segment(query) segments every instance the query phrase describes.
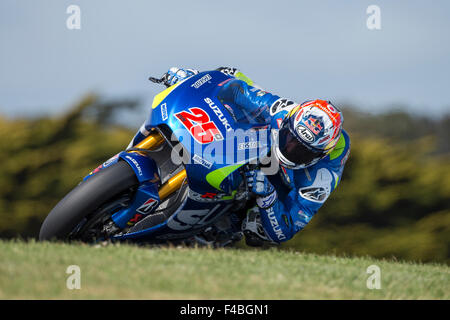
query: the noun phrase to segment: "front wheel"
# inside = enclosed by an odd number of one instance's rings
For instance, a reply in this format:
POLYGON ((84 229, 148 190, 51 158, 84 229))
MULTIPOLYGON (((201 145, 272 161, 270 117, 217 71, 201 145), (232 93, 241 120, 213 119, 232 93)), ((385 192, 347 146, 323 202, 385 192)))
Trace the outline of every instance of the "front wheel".
POLYGON ((139 184, 137 177, 131 167, 125 161, 118 161, 118 162, 102 170, 77 186, 58 203, 49 214, 44 221, 40 229, 39 240, 68 239, 73 231, 85 218, 90 216, 103 206, 128 190, 139 184))

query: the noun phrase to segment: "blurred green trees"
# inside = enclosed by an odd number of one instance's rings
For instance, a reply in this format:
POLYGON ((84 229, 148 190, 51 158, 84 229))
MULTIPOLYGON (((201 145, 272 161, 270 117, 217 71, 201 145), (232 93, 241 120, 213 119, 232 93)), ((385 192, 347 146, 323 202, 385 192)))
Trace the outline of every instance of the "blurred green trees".
POLYGON ((131 130, 109 123, 115 111, 122 108, 132 108, 136 105, 136 101, 123 101, 108 103, 100 103, 97 97, 93 95, 87 95, 66 114, 55 118, 24 119, 10 120, 0 117, 0 237, 11 237, 19 235, 23 237, 37 236, 43 220, 56 203, 64 197, 66 193, 78 184, 82 178, 104 161, 127 146, 133 134, 131 130))
MULTIPOLYGON (((344 125, 352 140, 351 153, 340 185, 306 228, 281 247, 320 253, 352 254, 420 261, 450 262, 450 180, 449 141, 450 121, 448 116, 436 120, 416 117, 403 112, 394 112, 378 115, 369 115, 346 108, 344 125)), ((112 121, 115 111, 136 106, 136 101, 101 102, 95 95, 87 95, 66 114, 59 117, 32 119, 8 119, 0 116, 0 237, 36 237, 42 221, 55 204, 87 174, 101 163, 127 146, 135 131, 116 124, 112 121)))

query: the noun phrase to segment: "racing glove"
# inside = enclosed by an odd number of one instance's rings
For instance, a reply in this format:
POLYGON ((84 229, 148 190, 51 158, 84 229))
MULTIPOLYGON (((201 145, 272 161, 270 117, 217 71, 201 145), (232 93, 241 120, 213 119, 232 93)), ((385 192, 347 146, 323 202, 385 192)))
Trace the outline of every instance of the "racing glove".
POLYGON ((256 195, 256 202, 259 208, 254 208, 248 211, 242 225, 242 230, 246 238, 247 245, 252 246, 262 246, 264 242, 273 242, 265 231, 261 221, 260 211, 271 207, 277 199, 277 194, 273 186, 264 174, 264 173, 259 170, 252 170, 247 172, 246 173, 247 185, 250 192, 256 195))
POLYGON ((199 73, 199 71, 194 69, 184 69, 175 67, 171 67, 168 71, 168 72, 163 75, 162 80, 163 78, 163 83, 168 87, 169 87, 187 78, 191 77, 191 76, 199 73))
POLYGON ((256 200, 258 207, 265 209, 271 207, 277 198, 277 194, 273 186, 263 172, 259 170, 251 170, 246 172, 247 184, 249 191, 255 195, 256 195, 256 200))

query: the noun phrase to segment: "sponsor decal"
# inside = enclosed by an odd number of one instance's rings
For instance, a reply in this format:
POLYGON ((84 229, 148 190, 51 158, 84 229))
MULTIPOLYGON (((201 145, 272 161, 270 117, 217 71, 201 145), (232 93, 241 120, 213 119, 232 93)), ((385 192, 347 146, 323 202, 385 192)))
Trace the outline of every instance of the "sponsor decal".
POLYGON ((306 214, 303 210, 299 210, 298 213, 299 216, 301 220, 307 223, 311 220, 312 217, 306 214))
POLYGON ((350 152, 350 148, 349 148, 346 153, 344 157, 342 158, 341 162, 341 166, 343 166, 346 162, 349 156, 350 152))
POLYGON ((141 220, 145 216, 149 214, 159 205, 159 201, 158 200, 151 197, 146 201, 138 208, 137 209, 135 214, 127 223, 128 226, 132 226, 134 225, 141 220))
POLYGON ((139 176, 142 176, 142 170, 138 162, 133 158, 129 156, 124 156, 128 159, 134 164, 138 171, 139 176))
POLYGON ((191 87, 195 88, 196 89, 197 89, 205 83, 212 79, 212 77, 208 74, 207 74, 201 78, 191 85, 191 87))
POLYGON ((315 136, 313 134, 309 129, 302 125, 298 125, 296 128, 296 130, 301 139, 311 143, 312 142, 315 140, 315 136))
MULTIPOLYGON (((326 120, 328 120, 332 123, 331 126, 338 127, 338 123, 342 121, 341 118, 340 114, 336 108, 330 104, 328 104, 325 106, 319 103, 316 103, 315 105, 326 114, 328 119, 326 120)), ((328 126, 325 122, 325 127, 329 127, 328 126)))
POLYGON ((103 168, 108 166, 114 162, 118 157, 119 154, 116 154, 105 162, 104 162, 102 166, 103 166, 103 168))
POLYGON ((303 229, 306 225, 306 224, 302 222, 297 220, 296 222, 295 220, 295 224, 294 222, 295 226, 296 226, 300 229, 299 230, 303 229))
POLYGON ((209 116, 203 109, 196 107, 188 109, 190 111, 182 111, 174 115, 186 128, 190 133, 194 139, 198 142, 202 144, 210 143, 214 141, 220 141, 224 139, 222 134, 213 121, 211 121, 209 116))
POLYGON ((128 226, 132 226, 134 225, 141 220, 144 215, 139 213, 136 213, 127 223, 128 226))
POLYGON ((100 171, 102 167, 102 165, 99 166, 89 173, 89 175, 95 174, 96 173, 100 171))
POLYGON ((277 121, 278 128, 280 128, 283 120, 282 118, 279 118, 275 121, 277 121))
POLYGON ((282 231, 277 219, 276 219, 273 207, 270 207, 267 211, 269 220, 273 230, 279 241, 285 240, 287 239, 283 232, 282 231))
POLYGON ((234 79, 231 78, 229 79, 225 80, 218 84, 218 86, 222 86, 228 82, 234 79))
POLYGON ((227 75, 231 76, 235 76, 236 72, 237 74, 237 70, 236 68, 226 67, 221 67, 219 71, 227 75))
POLYGON ((331 104, 327 104, 327 109, 333 114, 337 113, 337 111, 331 104))
POLYGON ((136 211, 144 215, 145 215, 153 211, 153 210, 159 203, 159 201, 153 198, 149 198, 146 202, 141 205, 136 211))
POLYGON ((289 109, 293 108, 295 104, 295 102, 284 98, 280 98, 273 103, 269 110, 271 116, 272 116, 279 112, 284 110, 289 111, 289 109))
POLYGON ((88 174, 88 176, 94 174, 98 172, 102 169, 107 167, 113 163, 118 157, 119 154, 117 154, 115 155, 106 161, 102 164, 100 165, 88 174))
POLYGON ((259 207, 265 209, 271 207, 276 200, 277 198, 277 194, 275 190, 274 192, 273 192, 267 196, 263 197, 257 197, 256 201, 258 206, 259 207))
POLYGON ((162 120, 165 121, 168 119, 167 107, 166 103, 165 103, 161 105, 161 112, 162 120))
POLYGON ((289 186, 291 183, 291 181, 288 173, 286 169, 282 166, 280 166, 282 170, 281 171, 282 178, 286 181, 289 186))
POLYGON ((174 230, 179 230, 179 231, 202 227, 206 223, 212 221, 213 216, 219 217, 226 212, 232 207, 232 204, 225 205, 221 204, 217 204, 216 206, 211 209, 185 210, 180 211, 178 214, 173 215, 168 219, 167 224, 168 227, 174 230))
POLYGON ((208 192, 200 196, 203 198, 214 199, 217 195, 217 193, 214 193, 208 192))
POLYGON ((297 123, 299 121, 303 114, 305 109, 303 108, 301 109, 300 109, 295 119, 295 122, 293 123, 297 123))
POLYGON ((324 202, 327 196, 327 193, 325 188, 321 187, 314 187, 312 188, 302 188, 300 192, 301 196, 306 199, 316 202, 324 202))
POLYGON ((235 122, 236 120, 237 122, 237 119, 235 115, 235 113, 233 109, 227 104, 225 103, 223 104, 224 106, 230 114, 235 122))
POLYGON ((204 159, 198 155, 196 154, 194 154, 194 156, 192 158, 194 162, 203 166, 209 169, 212 167, 212 163, 204 159))
POLYGON ((325 136, 325 137, 321 139, 316 143, 319 145, 320 145, 325 142, 329 140, 330 138, 329 136, 325 136))
POLYGON ((264 96, 267 92, 262 90, 261 90, 257 92, 256 96, 260 97, 264 96))
POLYGON ((212 202, 221 201, 224 196, 226 196, 226 194, 224 193, 217 193, 207 192, 203 194, 195 192, 196 191, 189 190, 188 197, 196 201, 201 202, 212 202))
POLYGON ((259 141, 248 141, 250 142, 246 142, 240 143, 238 145, 238 150, 255 149, 261 147, 261 145, 259 141))
POLYGON ((284 222, 287 227, 291 226, 290 225, 290 222, 287 216, 288 215, 283 214, 282 217, 284 222))
POLYGON ((308 119, 305 120, 305 125, 316 135, 318 135, 321 131, 323 128, 323 122, 319 117, 311 115, 308 119))
POLYGON ((317 106, 327 114, 333 122, 337 120, 340 120, 340 115, 337 109, 332 105, 328 103, 326 106, 323 106, 323 104, 316 104, 316 106, 317 106))
POLYGON ((333 179, 331 172, 327 168, 322 168, 317 171, 315 179, 311 186, 304 187, 299 189, 299 195, 303 198, 310 201, 319 203, 323 203, 327 199, 331 192, 331 183, 333 179))
POLYGON ((205 98, 204 100, 208 105, 214 112, 222 123, 226 130, 227 131, 232 131, 233 129, 226 118, 222 111, 220 110, 218 106, 215 105, 214 101, 213 101, 209 98, 205 98))
POLYGON ((176 215, 171 216, 171 219, 168 220, 168 226, 175 230, 185 230, 193 228, 197 225, 200 226, 205 219, 212 213, 214 213, 220 205, 219 204, 211 210, 207 209, 193 210, 182 210, 176 215))

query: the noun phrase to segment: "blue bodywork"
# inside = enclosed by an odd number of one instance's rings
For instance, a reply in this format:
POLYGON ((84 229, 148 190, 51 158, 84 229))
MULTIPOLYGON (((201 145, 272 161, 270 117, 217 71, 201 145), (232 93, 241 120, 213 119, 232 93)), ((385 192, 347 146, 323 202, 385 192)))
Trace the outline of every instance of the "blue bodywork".
MULTIPOLYGON (((236 106, 224 105, 218 98, 218 93, 230 77, 218 71, 210 71, 197 74, 167 89, 159 100, 155 100, 145 125, 146 131, 167 126, 188 153, 183 163, 187 174, 189 194, 179 208, 166 221, 147 229, 116 236, 115 239, 131 239, 148 241, 187 237, 198 232, 232 209, 237 190, 243 179, 238 169, 266 155, 270 147, 270 133, 268 127, 246 121, 238 112, 236 106), (214 137, 212 142, 201 143, 198 139, 209 135, 214 137), (197 129, 190 132, 185 123, 194 125, 197 129), (207 129, 214 125, 214 130, 207 129)), ((157 188, 158 168, 150 157, 123 151, 100 166, 84 179, 87 179, 100 170, 120 160, 126 161, 135 172, 140 184, 129 206, 112 215, 112 219, 119 227, 124 228, 140 217, 136 216, 144 211, 143 216, 150 214, 155 210, 160 201, 157 188), (148 210, 156 202, 155 206, 148 210)))

